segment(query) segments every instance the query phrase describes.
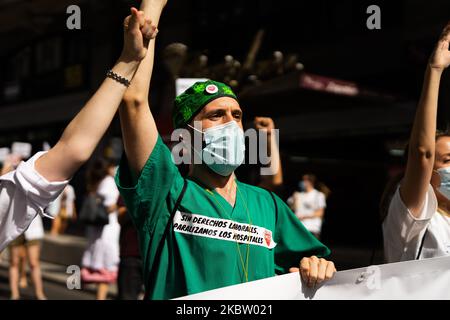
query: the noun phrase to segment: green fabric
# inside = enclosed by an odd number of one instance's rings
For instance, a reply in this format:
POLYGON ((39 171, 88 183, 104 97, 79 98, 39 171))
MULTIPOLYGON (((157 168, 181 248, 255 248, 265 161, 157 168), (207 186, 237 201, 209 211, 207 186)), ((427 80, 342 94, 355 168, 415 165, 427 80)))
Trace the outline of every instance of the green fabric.
POLYGON ((230 87, 222 83, 210 80, 203 82, 198 82, 193 85, 175 99, 172 117, 174 128, 182 128, 192 120, 202 108, 212 101, 221 97, 230 97, 236 100, 238 99, 230 87), (212 91, 208 92, 207 88, 210 86, 214 86, 217 88, 217 92, 213 93, 212 91))
MULTIPOLYGON (((124 199, 138 232, 141 253, 143 261, 144 279, 147 285, 152 264, 156 264, 156 281, 152 281, 147 288, 150 299, 169 299, 245 282, 241 260, 237 248, 236 242, 177 232, 171 227, 168 236, 165 240, 161 257, 155 258, 159 242, 162 238, 172 210, 183 186, 184 181, 173 161, 169 150, 160 137, 137 182, 133 185, 126 157, 123 158, 116 177, 116 182, 124 199)), ((312 234, 308 232, 285 203, 279 198, 275 196, 278 208, 278 217, 275 213, 275 204, 269 192, 263 189, 245 184, 237 181, 238 189, 236 204, 234 208, 216 192, 210 193, 197 182, 188 179, 186 192, 178 210, 184 213, 192 213, 211 218, 225 219, 245 223, 249 222, 246 205, 252 221, 252 226, 263 227, 273 232, 273 238, 277 245, 273 249, 251 244, 249 252, 248 275, 250 281, 271 277, 277 274, 287 273, 290 267, 297 266, 302 258, 314 255, 324 257, 330 254, 329 249, 318 241, 312 234)), ((239 244, 242 256, 246 258, 248 244, 239 244)))

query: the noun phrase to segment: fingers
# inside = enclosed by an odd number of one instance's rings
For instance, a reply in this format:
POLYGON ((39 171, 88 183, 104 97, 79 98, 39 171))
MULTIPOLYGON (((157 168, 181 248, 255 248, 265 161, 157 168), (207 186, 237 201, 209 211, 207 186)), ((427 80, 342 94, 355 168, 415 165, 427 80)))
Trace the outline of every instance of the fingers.
POLYGON ((300 269, 295 267, 293 267, 289 269, 289 273, 296 273, 300 271, 300 269))
POLYGON ((137 32, 139 29, 145 39, 150 40, 156 38, 159 31, 155 25, 153 25, 151 19, 145 17, 143 11, 139 11, 135 8, 131 8, 131 15, 126 18, 124 22, 124 26, 126 31, 132 30, 137 32))
MULTIPOLYGON (((144 18, 136 8, 131 8, 131 16, 128 23, 128 29, 132 30, 136 30, 141 28, 141 18, 144 18)), ((143 22, 142 25, 143 27, 143 22)))
POLYGON ((145 38, 149 39, 151 37, 152 29, 151 20, 149 19, 145 19, 144 24, 141 29, 142 34, 145 38))
POLYGON ((319 259, 318 269, 318 273, 316 283, 316 285, 318 285, 325 281, 328 262, 324 259, 319 259))
POLYGON ((130 18, 131 20, 131 16, 132 15, 128 16, 124 19, 124 23, 123 23, 125 31, 126 30, 128 30, 129 26, 130 18))
POLYGON ((310 258, 303 258, 300 263, 300 273, 301 277, 305 283, 307 283, 309 282, 310 270, 310 258))
POLYGON ((271 123, 272 119, 271 118, 263 117, 255 117, 254 122, 256 128, 259 129, 264 129, 270 127, 271 127, 271 123))
POLYGON ((441 39, 448 37, 448 36, 450 33, 450 22, 448 22, 448 23, 444 29, 441 35, 441 39))
POLYGON ((334 275, 337 271, 333 262, 329 261, 327 265, 325 277, 325 281, 327 281, 333 278, 334 275))
MULTIPOLYGON (((300 267, 300 273, 303 280, 310 289, 324 282, 329 280, 333 277, 336 272, 336 269, 333 262, 326 260, 322 258, 320 259, 315 256, 309 258, 305 258, 301 260, 300 267)), ((293 270, 296 268, 292 268, 289 270, 293 270)))
POLYGON ((153 22, 149 19, 145 19, 144 24, 144 25, 141 29, 141 31, 144 37, 150 40, 155 38, 158 32, 158 30, 156 26, 151 23, 153 22))
POLYGON ((442 32, 439 43, 439 48, 442 49, 448 49, 448 44, 450 41, 450 22, 449 22, 442 32))
POLYGON ((269 118, 265 117, 255 117, 255 123, 267 123, 269 118))
POLYGON ((316 257, 314 256, 310 258, 310 267, 308 279, 307 286, 311 288, 315 287, 318 278, 319 268, 319 259, 316 257))

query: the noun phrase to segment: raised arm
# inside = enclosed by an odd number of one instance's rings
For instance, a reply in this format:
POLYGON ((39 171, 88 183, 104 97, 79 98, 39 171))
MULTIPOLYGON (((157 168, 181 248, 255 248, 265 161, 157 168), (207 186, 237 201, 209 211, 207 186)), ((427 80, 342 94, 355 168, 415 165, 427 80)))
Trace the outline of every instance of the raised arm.
MULTIPOLYGON (((138 175, 144 166, 150 155, 157 141, 158 133, 156 125, 150 109, 148 98, 149 96, 150 84, 153 68, 154 61, 155 41, 151 41, 148 53, 146 57, 142 62, 136 74, 133 82, 126 92, 123 103, 119 110, 125 151, 133 174, 138 175)), ((153 25, 158 26, 160 17, 167 0, 142 0, 141 9, 144 13, 146 18, 151 20, 153 25)))
POLYGON ((435 140, 438 104, 439 89, 442 72, 450 65, 450 53, 449 49, 450 33, 450 23, 444 30, 438 43, 430 59, 426 72, 422 93, 416 114, 409 145, 408 161, 405 176, 400 188, 400 193, 403 201, 408 208, 415 217, 419 218, 429 186, 435 161, 435 140))
MULTIPOLYGON (((110 78, 106 78, 97 91, 78 114, 70 123, 56 145, 46 154, 36 161, 36 170, 43 176, 50 181, 66 180, 72 177, 82 164, 89 159, 97 145, 109 126, 116 112, 126 90, 126 86, 110 78)), ((149 41, 155 34, 149 22, 145 20, 143 13, 131 8, 132 14, 125 20, 124 43, 123 51, 118 61, 112 69, 113 72, 131 81, 135 75, 140 63, 146 55, 149 41)))
POLYGON ((275 125, 272 119, 267 117, 256 117, 254 121, 255 127, 258 130, 262 130, 267 132, 268 154, 270 158, 270 167, 266 169, 272 174, 266 175, 261 175, 259 186, 265 188, 269 190, 274 191, 278 188, 283 185, 283 176, 281 162, 277 140, 274 134, 275 125))

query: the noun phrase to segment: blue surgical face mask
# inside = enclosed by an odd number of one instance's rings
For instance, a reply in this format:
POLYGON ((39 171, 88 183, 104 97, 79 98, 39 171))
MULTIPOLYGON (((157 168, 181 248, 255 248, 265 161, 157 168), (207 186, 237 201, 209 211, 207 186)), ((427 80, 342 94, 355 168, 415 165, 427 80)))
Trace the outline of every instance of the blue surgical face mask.
MULTIPOLYGON (((243 163, 245 156, 245 140, 243 131, 235 121, 230 121, 228 123, 210 128, 203 131, 204 148, 203 148, 201 153, 194 148, 194 151, 211 170, 222 176, 229 176, 243 163)), ((191 126, 190 127, 197 131, 199 130, 191 126)))
POLYGON ((438 170, 437 171, 440 177, 441 183, 439 189, 438 187, 439 192, 443 195, 449 200, 450 200, 450 167, 446 167, 438 170))

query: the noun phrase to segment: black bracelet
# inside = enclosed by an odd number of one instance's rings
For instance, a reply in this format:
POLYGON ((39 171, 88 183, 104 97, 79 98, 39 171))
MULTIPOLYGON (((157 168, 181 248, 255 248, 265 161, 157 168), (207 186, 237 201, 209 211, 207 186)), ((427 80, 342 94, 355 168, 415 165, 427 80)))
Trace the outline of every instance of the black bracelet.
POLYGON ((109 70, 106 75, 107 77, 112 79, 122 84, 127 87, 129 87, 131 83, 130 82, 129 80, 117 74, 111 70, 109 70))

